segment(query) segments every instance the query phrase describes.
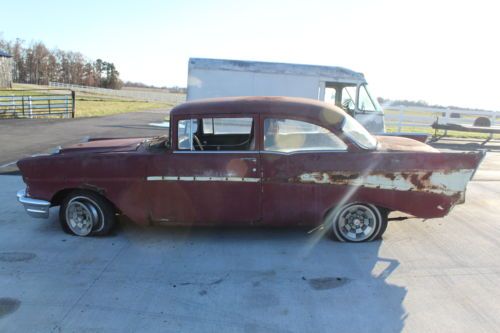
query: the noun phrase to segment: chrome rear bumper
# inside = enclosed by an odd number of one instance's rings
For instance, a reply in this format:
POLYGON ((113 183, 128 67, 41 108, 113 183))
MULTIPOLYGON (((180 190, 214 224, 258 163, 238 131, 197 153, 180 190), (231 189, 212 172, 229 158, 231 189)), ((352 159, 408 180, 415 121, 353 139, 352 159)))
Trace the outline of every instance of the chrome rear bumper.
POLYGON ((37 218, 49 218, 49 209, 52 204, 48 201, 31 198, 26 195, 26 190, 24 189, 17 192, 17 196, 18 200, 24 207, 27 213, 31 216, 37 218))

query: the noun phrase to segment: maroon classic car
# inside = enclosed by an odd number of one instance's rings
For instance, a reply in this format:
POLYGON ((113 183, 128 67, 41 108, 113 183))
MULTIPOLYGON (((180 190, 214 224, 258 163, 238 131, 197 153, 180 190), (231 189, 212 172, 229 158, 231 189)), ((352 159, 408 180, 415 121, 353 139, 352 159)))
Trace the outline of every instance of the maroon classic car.
POLYGON ((124 215, 139 224, 161 223, 167 225, 270 225, 277 226, 302 225, 327 229, 337 240, 357 242, 379 239, 386 229, 389 211, 399 211, 421 218, 444 217, 454 205, 464 202, 466 186, 480 163, 484 153, 444 153, 416 140, 392 136, 372 136, 355 120, 337 107, 313 100, 278 97, 240 97, 208 100, 186 103, 174 108, 171 113, 169 133, 159 137, 143 138, 96 139, 64 148, 53 154, 19 160, 18 165, 27 187, 18 193, 18 198, 32 217, 48 217, 50 206, 60 206, 60 221, 64 231, 80 236, 104 235, 113 228, 117 215, 124 215))

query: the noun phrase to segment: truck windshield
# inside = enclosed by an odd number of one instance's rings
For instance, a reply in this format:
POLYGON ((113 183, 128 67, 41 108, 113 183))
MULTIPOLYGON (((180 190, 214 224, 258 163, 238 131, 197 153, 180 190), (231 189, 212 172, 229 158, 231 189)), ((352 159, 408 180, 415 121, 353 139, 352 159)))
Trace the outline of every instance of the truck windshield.
POLYGON ((377 100, 373 98, 372 97, 369 92, 366 84, 359 86, 358 105, 358 110, 363 112, 382 112, 382 109, 379 104, 377 100))
POLYGON ((360 123, 349 115, 345 115, 345 118, 342 130, 343 130, 343 133, 358 145, 363 148, 372 150, 377 147, 377 142, 376 138, 369 133, 360 123))

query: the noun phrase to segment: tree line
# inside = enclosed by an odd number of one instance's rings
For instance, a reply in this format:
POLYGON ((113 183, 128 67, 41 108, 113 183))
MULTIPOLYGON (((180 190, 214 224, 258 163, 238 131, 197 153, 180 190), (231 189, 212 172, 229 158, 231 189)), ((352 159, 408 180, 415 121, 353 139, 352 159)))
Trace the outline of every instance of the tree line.
POLYGON ((141 88, 155 89, 159 89, 166 90, 171 93, 175 93, 186 94, 187 92, 187 88, 185 87, 181 87, 175 86, 171 87, 163 86, 158 86, 145 84, 141 82, 125 81, 123 84, 124 87, 141 88))
POLYGON ((453 109, 460 110, 483 111, 492 111, 479 108, 473 108, 463 107, 451 105, 446 106, 437 104, 430 104, 424 100, 412 101, 414 100, 404 100, 396 99, 396 100, 380 97, 377 98, 379 104, 384 105, 396 106, 415 107, 433 108, 438 109, 453 109))
POLYGON ((13 61, 13 71, 12 76, 14 82, 21 83, 48 85, 49 81, 114 89, 120 89, 123 84, 119 77, 119 73, 113 63, 98 59, 94 61, 86 57, 79 52, 67 51, 57 49, 50 49, 45 46, 43 42, 32 42, 27 45, 23 40, 7 41, 0 36, 0 49, 5 51, 12 55, 13 61))

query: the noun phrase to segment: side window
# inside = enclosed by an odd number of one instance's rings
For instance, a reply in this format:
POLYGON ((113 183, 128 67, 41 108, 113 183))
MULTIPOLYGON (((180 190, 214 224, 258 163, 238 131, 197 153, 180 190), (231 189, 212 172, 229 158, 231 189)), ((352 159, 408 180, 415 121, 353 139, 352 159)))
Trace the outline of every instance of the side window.
POLYGON ((334 104, 336 103, 336 99, 337 89, 333 87, 326 87, 325 90, 324 101, 328 103, 334 104))
POLYGON ((360 111, 364 111, 373 112, 381 111, 379 106, 378 103, 374 103, 367 90, 365 85, 362 85, 359 92, 358 108, 360 111))
POLYGON ((269 118, 264 120, 264 150, 268 151, 287 152, 304 151, 327 150, 338 150, 342 151, 347 149, 346 144, 332 132, 318 125, 300 121, 287 119, 275 119, 269 118))
POLYGON ((227 117, 225 118, 209 118, 180 120, 178 123, 178 150, 200 150, 204 151, 219 150, 233 151, 248 150, 255 150, 254 132, 253 128, 254 124, 252 117, 227 117), (200 128, 197 127, 200 123, 200 128))
POLYGON ((202 120, 203 126, 203 133, 206 134, 214 134, 214 119, 212 118, 205 118, 202 120))
POLYGON ((188 119, 184 120, 180 120, 178 123, 178 150, 194 150, 193 139, 194 133, 198 132, 197 131, 198 125, 197 119, 188 119))
POLYGON ((252 132, 253 118, 204 118, 203 121, 204 130, 204 134, 212 134, 216 135, 231 134, 237 134, 250 135, 252 132))
POLYGON ((355 108, 356 94, 356 87, 354 86, 347 86, 349 87, 344 87, 342 91, 342 102, 341 102, 343 109, 347 111, 349 114, 349 112, 353 112, 355 108))

